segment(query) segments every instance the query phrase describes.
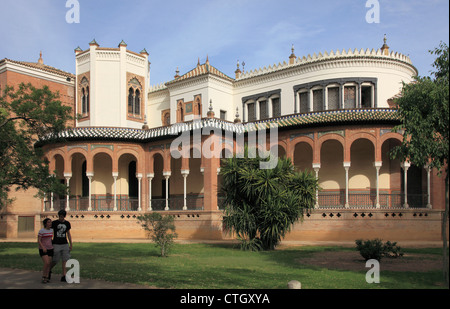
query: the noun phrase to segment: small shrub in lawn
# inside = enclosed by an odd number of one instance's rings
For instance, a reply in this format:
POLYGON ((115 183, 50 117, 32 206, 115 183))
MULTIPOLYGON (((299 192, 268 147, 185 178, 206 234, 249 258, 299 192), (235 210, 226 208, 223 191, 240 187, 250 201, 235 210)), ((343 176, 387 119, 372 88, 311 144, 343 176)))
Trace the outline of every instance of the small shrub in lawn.
POLYGON ((175 233, 174 217, 170 215, 163 215, 156 213, 147 214, 139 216, 137 218, 142 227, 147 231, 151 232, 151 238, 156 245, 161 249, 161 256, 163 257, 167 256, 170 248, 173 244, 176 237, 177 239, 177 233, 175 233))
POLYGON ((403 256, 403 253, 400 247, 396 245, 396 242, 387 241, 384 245, 381 239, 376 238, 371 240, 363 240, 359 239, 355 241, 357 250, 359 251, 361 255, 366 261, 370 259, 375 259, 379 261, 384 257, 390 257, 395 258, 403 256))

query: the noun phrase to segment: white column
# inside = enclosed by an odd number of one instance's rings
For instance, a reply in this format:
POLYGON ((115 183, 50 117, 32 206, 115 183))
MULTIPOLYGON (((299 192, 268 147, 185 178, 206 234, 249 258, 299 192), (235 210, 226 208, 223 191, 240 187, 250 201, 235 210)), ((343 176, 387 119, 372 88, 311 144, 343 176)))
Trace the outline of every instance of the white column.
POLYGON ((406 208, 410 208, 409 207, 407 200, 407 171, 410 166, 410 163, 408 162, 403 162, 401 165, 404 170, 404 195, 405 201, 403 206, 406 208))
POLYGON ((114 179, 114 206, 113 211, 117 211, 117 189, 116 191, 117 186, 116 181, 117 183, 117 178, 119 173, 117 172, 113 172, 112 175, 114 179))
POLYGON ((345 87, 344 84, 341 84, 340 87, 340 96, 339 109, 344 109, 345 104, 344 103, 344 91, 345 87))
POLYGON ((268 110, 267 112, 268 118, 272 118, 273 116, 273 110, 272 101, 270 97, 268 97, 267 100, 267 106, 268 110))
POLYGON ((308 88, 308 112, 312 112, 313 110, 313 91, 311 87, 309 90, 308 88))
POLYGON ((430 209, 432 208, 431 201, 431 167, 427 164, 425 167, 427 171, 427 205, 426 207, 430 209))
POLYGON ((88 176, 89 182, 89 202, 88 211, 92 211, 92 196, 91 198, 92 192, 92 179, 94 175, 91 171, 90 173, 86 173, 87 178, 88 176))
POLYGON ((328 87, 326 86, 324 86, 323 91, 323 106, 324 110, 328 110, 328 87))
POLYGON ((371 86, 371 107, 374 108, 375 108, 375 88, 373 84, 371 86))
POLYGON ((69 204, 70 192, 70 180, 72 176, 72 173, 64 173, 64 176, 66 180, 66 186, 68 187, 69 191, 67 195, 66 196, 66 206, 65 210, 68 211, 70 210, 69 204))
POLYGON ((357 83, 356 88, 357 97, 356 104, 356 108, 361 108, 361 90, 362 86, 361 88, 361 83, 357 83))
POLYGON ((377 209, 380 208, 379 197, 379 172, 381 165, 382 167, 382 163, 381 161, 377 161, 373 163, 376 169, 376 207, 377 209))
MULTIPOLYGON (((315 172, 316 179, 318 180, 318 176, 319 170, 321 166, 321 164, 319 163, 313 163, 312 166, 315 172)), ((316 200, 315 207, 316 209, 319 208, 318 193, 318 189, 316 189, 316 200)))
POLYGON ((138 211, 141 211, 142 210, 141 203, 141 190, 142 192, 141 188, 142 174, 140 173, 138 174, 136 174, 136 176, 138 180, 138 211))
POLYGON ((255 101, 255 114, 256 120, 260 120, 260 103, 259 101, 255 101))
POLYGON ((345 187, 346 193, 345 204, 345 208, 349 208, 349 204, 348 199, 349 201, 348 194, 349 190, 348 185, 349 181, 348 180, 348 174, 349 168, 351 164, 350 162, 344 162, 343 164, 345 171, 345 187))
POLYGON ((181 174, 183 178, 184 186, 184 193, 183 206, 183 210, 187 210, 187 202, 186 198, 187 192, 186 188, 187 182, 187 177, 189 174, 189 170, 181 170, 181 174))
POLYGON ((54 205, 53 198, 54 200, 53 192, 51 192, 50 208, 50 211, 54 211, 54 205))
POLYGON ((147 174, 147 175, 149 187, 149 205, 148 210, 151 211, 152 211, 152 180, 154 176, 154 173, 151 173, 147 174))
POLYGON ((163 172, 163 175, 166 181, 166 186, 165 190, 166 194, 166 204, 165 209, 166 211, 169 210, 169 179, 171 175, 171 172, 169 171, 167 172, 163 172))

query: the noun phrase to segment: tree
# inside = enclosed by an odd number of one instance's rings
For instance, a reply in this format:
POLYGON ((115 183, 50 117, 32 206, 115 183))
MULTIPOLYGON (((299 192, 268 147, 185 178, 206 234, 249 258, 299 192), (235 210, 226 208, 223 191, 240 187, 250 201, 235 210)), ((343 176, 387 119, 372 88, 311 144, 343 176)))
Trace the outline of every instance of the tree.
POLYGON ((161 214, 154 212, 156 213, 147 214, 139 216, 137 218, 145 230, 151 232, 151 238, 156 245, 160 248, 161 252, 161 257, 166 257, 177 235, 175 232, 174 217, 170 215, 161 216, 161 214))
POLYGON ((448 135, 449 129, 449 50, 447 45, 441 41, 440 46, 429 52, 437 56, 433 66, 437 71, 432 72, 432 77, 415 77, 415 82, 403 85, 401 96, 396 102, 402 123, 394 128, 394 130, 404 130, 403 140, 400 146, 395 147, 391 154, 393 158, 398 158, 403 161, 408 160, 417 166, 423 166, 427 165, 431 168, 436 168, 441 173, 445 168, 445 208, 442 219, 443 257, 445 280, 448 286, 448 273, 447 238, 446 233, 448 217, 448 188, 449 184, 448 169, 449 143, 448 135))
POLYGON ((260 157, 248 158, 248 149, 246 149, 244 158, 235 157, 223 160, 224 165, 221 167, 222 181, 221 193, 224 197, 223 203, 225 208, 223 223, 228 232, 235 232, 240 241, 242 249, 256 250, 273 250, 298 219, 302 219, 304 210, 312 208, 315 203, 315 195, 319 185, 316 179, 310 172, 295 172, 290 159, 279 157, 277 166, 272 169, 259 169, 260 157))
POLYGON ((36 147, 36 142, 45 137, 50 140, 55 140, 59 132, 66 129, 66 123, 70 118, 71 107, 64 106, 58 99, 58 94, 51 92, 47 86, 36 88, 31 85, 22 83, 16 92, 13 87, 7 86, 0 96, 0 209, 13 200, 7 197, 12 188, 27 190, 32 187, 39 189, 38 196, 42 197, 44 193, 53 192, 66 195, 67 187, 49 173, 48 163, 44 160, 42 147, 36 147))

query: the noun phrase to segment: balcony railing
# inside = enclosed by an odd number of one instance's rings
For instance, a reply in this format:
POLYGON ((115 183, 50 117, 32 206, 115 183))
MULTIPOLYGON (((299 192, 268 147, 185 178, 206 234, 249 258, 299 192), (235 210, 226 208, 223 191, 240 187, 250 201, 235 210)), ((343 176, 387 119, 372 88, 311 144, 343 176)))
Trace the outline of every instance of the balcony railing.
MULTIPOLYGON (((348 193, 348 208, 376 208, 376 193, 348 193)), ((334 193, 325 192, 323 193, 319 193, 318 200, 319 208, 344 208, 346 203, 345 198, 345 193, 340 192, 334 193)), ((393 208, 405 208, 405 197, 403 193, 379 193, 379 206, 386 209, 393 208)), ((425 208, 427 205, 428 194, 407 194, 407 203, 409 208, 425 208)))
MULTIPOLYGON (((327 209, 328 208, 333 209, 346 208, 345 192, 319 192, 318 201, 319 208, 327 209)), ((376 208, 376 193, 348 193, 348 208, 376 208)), ((379 193, 379 202, 380 208, 387 209, 405 208, 404 197, 404 193, 379 193)), ((425 208, 427 205, 428 194, 408 194, 407 196, 408 208, 425 208)), ((223 196, 218 196, 219 209, 223 210, 226 207, 223 204, 224 198, 223 196)))
MULTIPOLYGON (((105 196, 91 196, 91 211, 114 211, 114 197, 109 195, 105 196)), ((117 204, 116 202, 117 211, 138 211, 139 205, 139 199, 126 197, 121 196, 116 198, 117 204)), ((71 211, 89 211, 89 197, 74 197, 69 199, 69 207, 71 211)), ((186 206, 187 210, 203 210, 203 196, 188 196, 186 198, 186 206)), ((168 201, 169 210, 183 210, 184 202, 184 196, 171 196, 168 201)), ((152 210, 165 210, 166 204, 166 199, 157 198, 151 200, 152 210)), ((55 198, 53 202, 53 210, 56 211, 67 208, 67 200, 55 198)), ((44 211, 51 211, 51 202, 48 200, 44 202, 44 211)))

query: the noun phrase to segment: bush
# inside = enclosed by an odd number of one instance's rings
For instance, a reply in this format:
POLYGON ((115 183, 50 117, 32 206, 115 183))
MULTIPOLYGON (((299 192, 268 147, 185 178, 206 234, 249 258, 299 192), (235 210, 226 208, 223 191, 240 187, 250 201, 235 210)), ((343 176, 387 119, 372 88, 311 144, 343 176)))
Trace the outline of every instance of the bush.
POLYGON ((368 240, 364 241, 360 239, 355 241, 357 250, 359 251, 361 255, 366 261, 370 259, 375 259, 379 261, 384 257, 390 257, 394 258, 398 257, 403 256, 403 252, 401 251, 401 247, 397 246, 395 241, 392 243, 388 240, 384 245, 382 240, 377 238, 377 239, 368 240))
POLYGON ((151 232, 151 238, 158 248, 159 246, 161 250, 161 256, 166 257, 177 235, 175 232, 174 217, 170 215, 163 216, 158 213, 152 213, 139 216, 137 218, 140 222, 142 227, 147 231, 151 232))

